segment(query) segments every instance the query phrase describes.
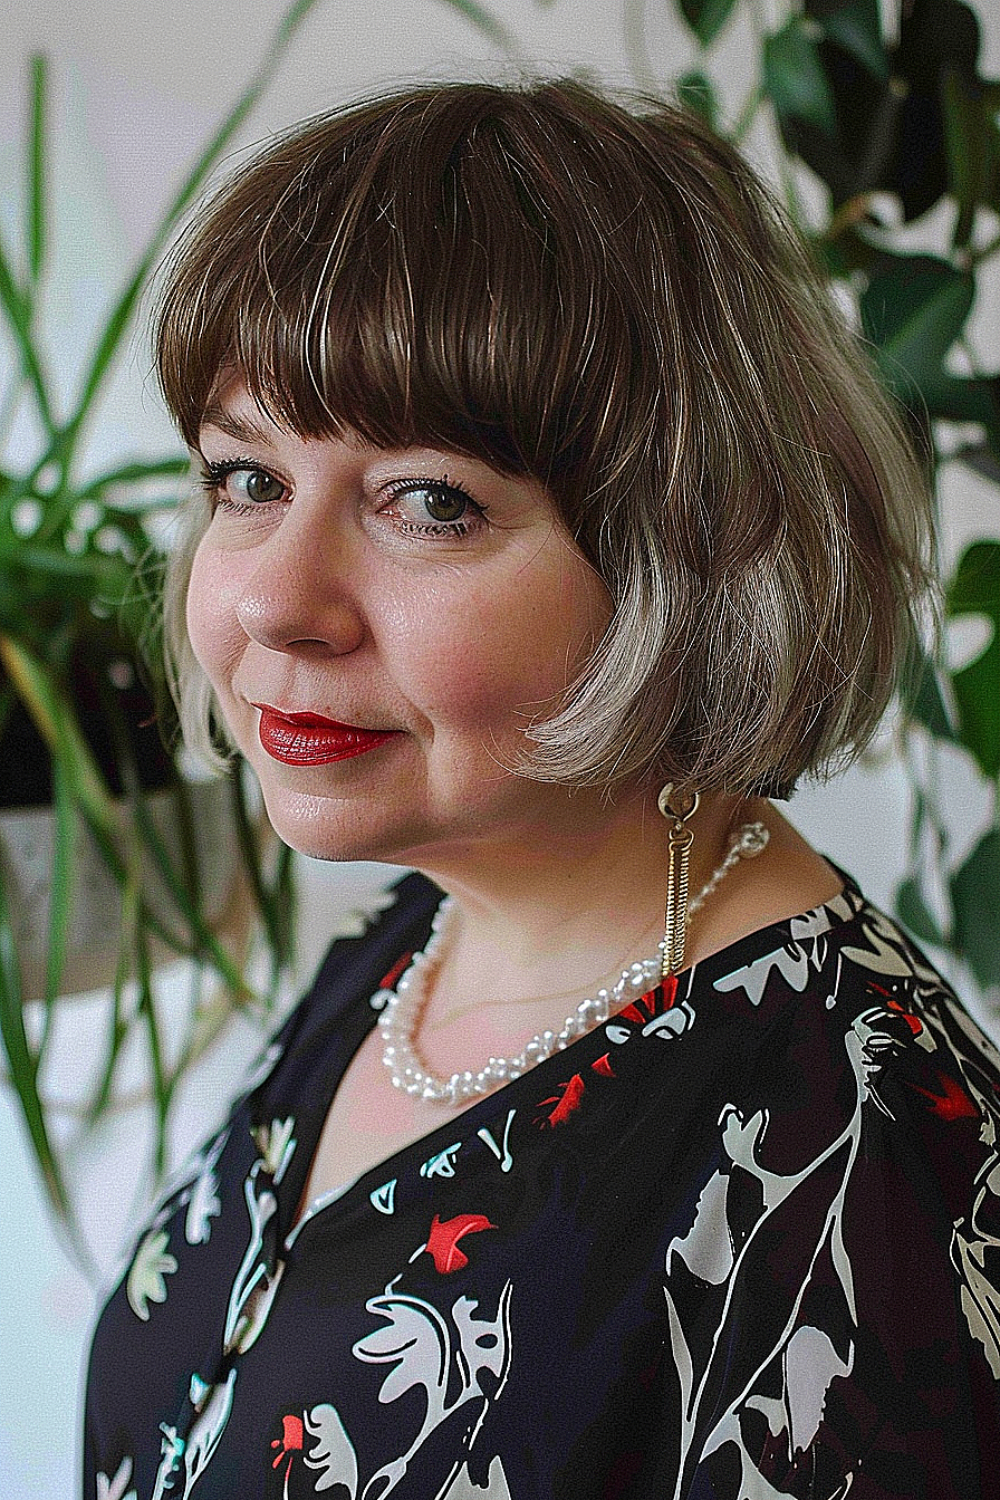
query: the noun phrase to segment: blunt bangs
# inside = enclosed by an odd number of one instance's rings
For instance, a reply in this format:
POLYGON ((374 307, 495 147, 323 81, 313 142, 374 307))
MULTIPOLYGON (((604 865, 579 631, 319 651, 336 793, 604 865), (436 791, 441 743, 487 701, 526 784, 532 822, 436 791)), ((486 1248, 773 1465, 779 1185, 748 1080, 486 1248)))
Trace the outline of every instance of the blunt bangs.
MULTIPOLYGON (((546 484, 574 538, 606 583, 615 610, 606 634, 555 716, 527 728, 524 775, 581 786, 660 778, 703 789, 788 795, 798 778, 850 760, 874 733, 917 632, 930 580, 930 495, 901 423, 778 206, 741 158, 694 117, 649 98, 619 104, 574 81, 516 87, 456 83, 403 91, 305 122, 238 171, 194 221, 168 261, 156 328, 157 365, 168 405, 191 448, 222 382, 239 373, 263 410, 299 437, 332 437, 350 429, 377 446, 433 445, 546 484)), ((210 758, 227 740, 184 630, 184 600, 193 552, 208 520, 204 500, 193 501, 170 573, 165 602, 167 657, 186 740, 210 758)))
POLYGON ((464 85, 384 100, 326 120, 321 139, 294 135, 240 173, 220 197, 209 235, 201 224, 178 246, 158 325, 158 364, 167 401, 191 447, 222 373, 239 370, 254 398, 277 422, 303 437, 329 437, 349 428, 379 447, 422 442, 469 454, 509 473, 529 474, 554 487, 592 457, 606 423, 609 399, 625 397, 642 339, 608 269, 620 206, 579 203, 577 178, 559 168, 568 153, 582 154, 556 110, 552 119, 515 93, 464 85))

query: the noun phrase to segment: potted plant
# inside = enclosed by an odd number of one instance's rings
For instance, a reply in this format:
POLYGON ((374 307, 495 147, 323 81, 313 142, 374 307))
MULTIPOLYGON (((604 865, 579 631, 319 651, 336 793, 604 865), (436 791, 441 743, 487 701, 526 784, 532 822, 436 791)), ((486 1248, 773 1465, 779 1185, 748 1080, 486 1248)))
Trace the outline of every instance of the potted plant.
MULTIPOLYGON (((694 65, 672 80, 679 98, 740 147, 753 128, 768 128, 786 208, 804 233, 873 349, 885 383, 901 403, 941 505, 942 481, 956 465, 974 471, 1000 502, 1000 369, 982 369, 967 326, 986 277, 997 275, 1000 252, 1000 82, 980 72, 980 20, 966 0, 897 0, 887 8, 869 0, 796 0, 765 17, 755 0, 675 0, 675 8, 695 48, 694 65), (732 23, 742 23, 752 37, 750 84, 741 97, 730 97, 717 43, 732 23)), ((912 812, 909 870, 896 891, 896 912, 917 936, 961 967, 995 1011, 1000 1003, 1000 503, 990 532, 966 545, 945 578, 945 630, 958 621, 979 626, 971 654, 950 664, 942 651, 913 661, 895 742, 910 781, 912 812), (957 770, 973 785, 985 814, 971 850, 944 810, 944 778, 957 770)), ((655 90, 665 85, 647 45, 648 0, 630 0, 625 12, 626 40, 637 82, 655 90)))
POLYGON ((96 475, 81 467, 82 441, 112 368, 133 326, 138 304, 170 234, 253 106, 314 0, 297 0, 278 25, 266 60, 196 161, 116 298, 92 349, 74 400, 60 411, 40 335, 42 295, 49 266, 48 161, 45 59, 32 59, 26 160, 23 244, 17 253, 0 241, 0 336, 12 356, 0 387, 0 1024, 7 1080, 16 1095, 48 1199, 78 1261, 88 1262, 42 1077, 64 993, 107 986, 102 1058, 80 1126, 92 1126, 111 1105, 117 1066, 125 1044, 141 1035, 156 1118, 155 1173, 164 1171, 169 1113, 178 1082, 235 1006, 268 1006, 291 948, 291 878, 288 851, 275 848, 240 774, 209 786, 184 775, 169 745, 167 696, 157 662, 157 579, 166 558, 154 520, 176 501, 187 481, 188 459, 180 450, 149 459, 128 453, 96 475), (166 1047, 154 968, 164 956, 184 956, 192 965, 194 997, 182 1035, 166 1047), (268 970, 256 988, 247 978, 247 947, 255 929, 264 932, 268 970))

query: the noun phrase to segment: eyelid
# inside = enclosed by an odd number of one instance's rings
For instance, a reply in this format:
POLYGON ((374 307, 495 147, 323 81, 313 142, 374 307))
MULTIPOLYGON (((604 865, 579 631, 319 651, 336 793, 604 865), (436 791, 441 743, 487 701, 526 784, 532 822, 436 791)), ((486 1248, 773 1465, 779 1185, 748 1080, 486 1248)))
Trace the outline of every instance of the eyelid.
MULTIPOLYGON (((291 486, 285 477, 272 466, 248 457, 223 458, 216 460, 208 459, 203 453, 199 453, 201 468, 201 483, 207 494, 218 496, 229 477, 235 473, 256 473, 263 474, 279 483, 286 493, 286 498, 291 492, 291 486)), ((265 509, 268 503, 278 502, 247 502, 255 509, 265 509)))
POLYGON ((412 492, 418 492, 422 490, 436 491, 449 491, 461 495, 468 503, 470 509, 478 515, 486 515, 487 508, 483 503, 479 502, 466 486, 459 480, 452 479, 445 475, 414 475, 387 480, 380 487, 381 491, 391 502, 412 492))

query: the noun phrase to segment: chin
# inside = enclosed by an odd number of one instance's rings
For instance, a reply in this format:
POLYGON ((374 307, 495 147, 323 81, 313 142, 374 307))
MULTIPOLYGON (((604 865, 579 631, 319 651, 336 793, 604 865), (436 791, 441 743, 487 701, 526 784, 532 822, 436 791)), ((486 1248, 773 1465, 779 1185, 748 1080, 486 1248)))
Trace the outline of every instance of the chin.
POLYGON ((345 797, 302 792, 264 782, 262 786, 265 807, 270 823, 283 842, 302 855, 327 862, 368 861, 407 865, 406 852, 426 836, 426 829, 416 825, 411 815, 402 820, 393 818, 383 803, 373 806, 369 798, 345 797))

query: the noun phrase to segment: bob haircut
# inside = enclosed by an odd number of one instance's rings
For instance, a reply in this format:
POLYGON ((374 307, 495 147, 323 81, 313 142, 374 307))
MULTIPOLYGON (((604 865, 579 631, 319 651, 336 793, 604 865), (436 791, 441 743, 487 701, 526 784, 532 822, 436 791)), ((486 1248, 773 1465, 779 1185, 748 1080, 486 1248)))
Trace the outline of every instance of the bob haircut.
MULTIPOLYGON (((922 473, 863 353, 834 310, 800 242, 749 167, 692 115, 644 97, 621 105, 574 81, 511 86, 457 83, 402 91, 312 119, 276 141, 231 178, 188 229, 169 261, 155 327, 157 365, 167 403, 190 446, 221 382, 238 372, 262 410, 299 437, 331 437, 350 429, 377 446, 427 445, 461 453, 547 486, 578 545, 605 581, 614 609, 608 629, 552 717, 529 725, 524 775, 578 786, 665 779, 686 787, 788 796, 800 776, 848 759, 869 740, 890 699, 929 583, 929 502, 922 473)), ((188 744, 216 756, 226 734, 184 631, 184 602, 193 553, 210 517, 207 498, 193 497, 168 578, 164 612, 168 666, 188 744)))

